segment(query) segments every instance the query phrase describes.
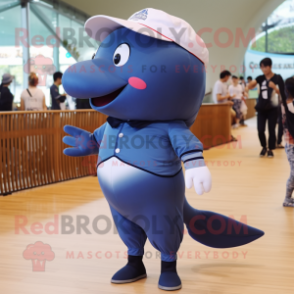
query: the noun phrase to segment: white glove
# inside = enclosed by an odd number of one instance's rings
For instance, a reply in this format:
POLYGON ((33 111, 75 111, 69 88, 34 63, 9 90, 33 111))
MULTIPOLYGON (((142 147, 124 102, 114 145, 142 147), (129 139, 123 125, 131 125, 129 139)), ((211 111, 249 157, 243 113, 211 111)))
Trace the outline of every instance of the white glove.
POLYGON ((211 190, 212 182, 211 175, 209 169, 205 166, 201 166, 203 167, 198 167, 190 169, 185 170, 185 183, 187 188, 189 189, 192 187, 193 181, 195 190, 198 195, 202 195, 204 192, 208 192, 211 190))

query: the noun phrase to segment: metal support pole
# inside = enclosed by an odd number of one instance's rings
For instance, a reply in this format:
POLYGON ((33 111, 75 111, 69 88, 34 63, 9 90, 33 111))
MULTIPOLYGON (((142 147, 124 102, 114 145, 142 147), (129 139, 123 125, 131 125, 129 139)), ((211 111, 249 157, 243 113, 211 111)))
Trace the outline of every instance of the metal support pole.
POLYGON ((265 52, 268 52, 268 19, 266 19, 266 24, 265 39, 265 52))
MULTIPOLYGON (((56 68, 56 71, 59 71, 60 69, 59 56, 59 52, 60 46, 54 47, 53 50, 53 54, 54 64, 56 68)), ((56 13, 56 27, 59 28, 59 20, 58 13, 56 13)))
POLYGON ((30 58, 30 45, 29 30, 29 5, 28 0, 25 0, 21 1, 21 16, 22 28, 24 29, 25 33, 27 36, 27 42, 29 45, 28 47, 24 44, 22 45, 23 53, 23 84, 24 88, 28 88, 28 77, 30 70, 29 60, 30 58), (27 69, 25 72, 25 65, 27 65, 27 69))

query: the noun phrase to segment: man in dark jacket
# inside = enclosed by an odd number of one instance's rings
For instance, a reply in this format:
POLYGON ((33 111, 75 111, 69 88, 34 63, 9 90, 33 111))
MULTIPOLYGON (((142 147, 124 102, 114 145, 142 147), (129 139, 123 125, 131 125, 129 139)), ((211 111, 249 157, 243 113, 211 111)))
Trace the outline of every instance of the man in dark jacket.
POLYGON ((60 110, 60 103, 63 103, 66 99, 66 94, 60 94, 59 92, 59 88, 58 88, 62 83, 62 78, 63 74, 60 72, 55 72, 53 76, 54 83, 50 88, 50 93, 52 101, 52 109, 55 110, 60 110))
POLYGON ((11 83, 13 79, 13 76, 8 73, 5 73, 2 77, 2 82, 0 86, 0 111, 12 111, 13 109, 13 101, 14 97, 10 91, 10 89, 8 88, 11 83))

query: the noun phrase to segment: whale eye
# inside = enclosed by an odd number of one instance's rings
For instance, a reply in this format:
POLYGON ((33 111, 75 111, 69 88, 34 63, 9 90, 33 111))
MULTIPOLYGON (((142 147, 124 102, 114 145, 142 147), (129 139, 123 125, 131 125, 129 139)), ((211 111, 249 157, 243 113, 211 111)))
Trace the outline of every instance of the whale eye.
POLYGON ((93 53, 92 58, 93 59, 94 59, 99 49, 99 46, 95 53, 93 53))
POLYGON ((130 54, 130 48, 126 43, 122 43, 124 44, 119 45, 116 49, 113 56, 113 61, 116 66, 123 66, 128 61, 130 54))

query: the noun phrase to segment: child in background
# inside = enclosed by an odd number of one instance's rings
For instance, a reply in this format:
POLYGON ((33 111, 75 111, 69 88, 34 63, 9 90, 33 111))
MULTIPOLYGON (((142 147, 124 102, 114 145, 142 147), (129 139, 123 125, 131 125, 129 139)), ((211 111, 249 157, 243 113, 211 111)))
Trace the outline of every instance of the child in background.
POLYGON ((243 91, 242 87, 239 83, 239 78, 236 76, 232 76, 232 80, 233 84, 229 86, 229 93, 232 98, 233 98, 232 101, 234 103, 233 108, 235 110, 236 114, 236 124, 232 127, 234 128, 238 128, 239 126, 240 119, 242 119, 242 114, 241 107, 242 103, 243 91))
MULTIPOLYGON (((247 112, 248 108, 246 103, 246 99, 248 99, 248 94, 245 90, 246 86, 246 83, 242 93, 242 100, 241 107, 242 117, 240 121, 240 126, 245 127, 247 127, 246 123, 245 125, 245 121, 247 114, 247 112)), ((249 77, 248 78, 249 80, 249 77)))
POLYGON ((244 127, 248 127, 247 126, 245 123, 245 121, 247 113, 248 108, 246 104, 246 99, 248 98, 248 94, 245 92, 243 92, 241 107, 242 117, 240 121, 240 126, 244 127))
POLYGON ((245 91, 246 83, 243 76, 240 76, 239 79, 239 83, 242 87, 243 93, 245 91))
POLYGON ((283 206, 288 207, 294 207, 294 198, 292 198, 292 194, 294 189, 294 106, 293 102, 294 96, 294 78, 292 77, 286 80, 285 85, 285 89, 287 100, 283 99, 281 107, 282 115, 282 120, 284 131, 285 149, 290 166, 290 176, 287 181, 286 190, 286 196, 284 201, 283 206))

